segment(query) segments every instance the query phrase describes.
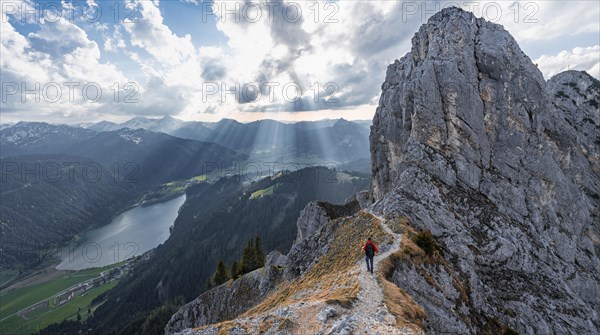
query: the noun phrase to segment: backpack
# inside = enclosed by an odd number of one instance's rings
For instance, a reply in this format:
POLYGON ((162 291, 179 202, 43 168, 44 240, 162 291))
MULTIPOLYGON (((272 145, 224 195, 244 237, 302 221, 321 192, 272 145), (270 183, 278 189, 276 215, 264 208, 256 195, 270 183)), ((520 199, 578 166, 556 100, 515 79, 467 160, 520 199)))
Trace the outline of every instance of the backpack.
POLYGON ((366 256, 373 257, 374 257, 374 248, 373 244, 369 243, 367 243, 365 249, 366 256))

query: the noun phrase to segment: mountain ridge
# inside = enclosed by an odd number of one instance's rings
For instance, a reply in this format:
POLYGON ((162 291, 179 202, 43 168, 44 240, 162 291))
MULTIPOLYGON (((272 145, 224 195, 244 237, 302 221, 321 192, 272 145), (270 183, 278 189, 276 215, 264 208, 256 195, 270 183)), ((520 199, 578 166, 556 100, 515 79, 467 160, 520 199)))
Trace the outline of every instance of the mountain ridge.
POLYGON ((3 158, 35 154, 69 154, 89 158, 100 164, 123 170, 120 174, 131 176, 130 181, 145 183, 162 183, 180 179, 185 179, 204 174, 208 169, 207 165, 222 164, 230 165, 234 162, 246 160, 247 156, 218 144, 175 137, 167 134, 140 129, 133 130, 126 128, 113 131, 96 131, 62 125, 52 125, 45 123, 34 123, 20 122, 14 126, 0 130, 0 150, 3 158))
POLYGON ((347 121, 341 118, 336 120, 304 121, 293 123, 285 123, 271 119, 267 119, 244 123, 231 119, 224 118, 217 122, 182 121, 166 116, 159 119, 150 119, 137 117, 120 124, 100 122, 88 128, 95 130, 112 131, 124 128, 140 128, 163 133, 182 138, 213 142, 246 154, 255 159, 269 158, 273 160, 317 159, 339 161, 346 162, 368 157, 368 125, 362 122, 347 121))
MULTIPOLYGON (((598 315, 592 306, 599 304, 600 279, 600 264, 597 256, 598 200, 597 147, 578 131, 584 123, 568 119, 579 114, 593 130, 599 129, 598 109, 589 104, 579 104, 576 90, 563 92, 573 96, 571 106, 561 105, 559 93, 552 95, 553 81, 545 82, 541 73, 504 28, 457 9, 443 10, 431 18, 414 37, 412 52, 389 66, 371 135, 373 209, 390 218, 406 215, 415 229, 429 230, 444 254, 444 262, 436 270, 413 259, 396 262, 392 277, 396 285, 405 289, 428 313, 428 329, 434 334, 449 331, 461 333, 494 332, 494 322, 509 325, 521 333, 595 333, 599 324, 598 315), (443 282, 454 282, 456 286, 439 289, 443 282), (461 295, 463 288, 469 295, 461 295)), ((596 80, 578 72, 576 81, 587 87, 597 87, 596 80)), ((593 89, 591 100, 598 100, 599 90, 593 89)))
POLYGON ((106 132, 121 132, 127 129, 131 132, 142 130, 163 134, 181 139, 215 144, 236 151, 254 161, 264 161, 294 163, 316 163, 321 166, 325 162, 349 164, 369 157, 368 140, 369 125, 363 122, 352 122, 341 118, 336 120, 306 121, 294 123, 285 123, 268 119, 244 123, 231 119, 222 119, 216 122, 181 121, 169 116, 158 119, 150 119, 142 117, 135 117, 121 124, 105 121, 101 121, 95 124, 82 126, 56 125, 40 122, 20 122, 0 130, 0 143, 3 147, 2 157, 16 153, 39 153, 41 149, 36 146, 44 146, 45 152, 61 152, 72 141, 84 136, 90 137, 99 136, 106 132), (66 133, 73 133, 72 137, 58 136, 50 140, 45 140, 43 136, 36 136, 31 128, 36 128, 40 134, 45 131, 44 137, 60 127, 66 133), (15 141, 17 136, 33 142, 29 147, 15 141), (43 140, 36 144, 35 140, 43 140))

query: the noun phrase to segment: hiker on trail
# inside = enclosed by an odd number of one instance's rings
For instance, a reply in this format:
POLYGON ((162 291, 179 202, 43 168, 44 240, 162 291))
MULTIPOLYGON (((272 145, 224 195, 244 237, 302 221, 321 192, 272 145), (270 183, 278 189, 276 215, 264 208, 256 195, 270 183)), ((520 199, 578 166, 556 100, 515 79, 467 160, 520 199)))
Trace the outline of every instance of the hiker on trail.
POLYGON ((378 253, 378 249, 376 245, 372 242, 371 238, 369 237, 367 242, 363 245, 362 250, 366 257, 365 257, 367 265, 367 270, 371 272, 372 275, 373 273, 373 259, 375 255, 375 253, 378 253))

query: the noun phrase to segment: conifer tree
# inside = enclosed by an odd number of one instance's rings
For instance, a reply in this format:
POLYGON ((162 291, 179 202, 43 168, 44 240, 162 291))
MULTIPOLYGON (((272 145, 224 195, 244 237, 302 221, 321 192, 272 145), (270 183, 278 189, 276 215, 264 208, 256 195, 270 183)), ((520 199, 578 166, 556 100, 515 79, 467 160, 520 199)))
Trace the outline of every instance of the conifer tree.
POLYGON ((233 280, 237 279, 240 275, 241 273, 240 263, 237 261, 233 261, 233 262, 231 265, 230 273, 233 280))
POLYGON ((230 279, 229 276, 227 269, 223 261, 221 260, 217 266, 217 269, 213 278, 213 281, 216 286, 220 285, 226 282, 230 279))
POLYGON ((210 290, 212 288, 212 284, 210 276, 209 278, 208 276, 206 286, 206 290, 210 290))
POLYGON ((242 274, 248 273, 256 269, 255 264, 256 266, 256 256, 255 243, 251 240, 249 240, 246 245, 243 251, 242 255, 241 266, 242 270, 242 274))
POLYGON ((266 258, 265 254, 262 248, 262 244, 260 236, 257 236, 255 242, 255 251, 256 265, 255 263, 256 268, 260 268, 265 266, 266 258))

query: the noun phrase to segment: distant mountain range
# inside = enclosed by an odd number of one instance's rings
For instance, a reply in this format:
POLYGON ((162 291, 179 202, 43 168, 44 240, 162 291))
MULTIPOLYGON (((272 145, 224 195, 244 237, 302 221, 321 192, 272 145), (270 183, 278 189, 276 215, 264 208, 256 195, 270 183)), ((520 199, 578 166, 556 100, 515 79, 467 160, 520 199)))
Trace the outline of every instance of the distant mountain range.
POLYGON ((213 142, 249 155, 251 159, 265 159, 293 161, 319 160, 323 161, 347 162, 369 157, 368 137, 371 121, 348 121, 343 119, 335 120, 305 121, 290 124, 272 120, 263 120, 247 123, 243 123, 230 119, 223 119, 217 122, 189 122, 178 120, 169 116, 158 119, 136 117, 121 124, 105 121, 83 126, 91 130, 100 131, 113 131, 125 128, 136 129, 141 129, 168 134, 177 137, 202 141, 213 142))
MULTIPOLYGON (((172 165, 185 165, 187 171, 198 172, 188 166, 198 161, 225 162, 239 161, 293 163, 320 165, 335 163, 339 165, 359 167, 361 172, 370 172, 363 162, 369 158, 368 136, 370 129, 370 121, 348 121, 343 119, 299 122, 290 124, 272 120, 263 120, 247 123, 243 123, 230 119, 223 119, 217 122, 187 122, 167 116, 159 119, 136 117, 122 123, 103 121, 91 124, 69 125, 56 125, 40 122, 20 122, 16 124, 3 124, 0 130, 0 157, 34 154, 73 154, 91 158, 108 165, 120 162, 146 162, 150 159, 172 165)), ((178 167, 162 166, 165 178, 180 177, 181 173, 173 175, 167 171, 178 167)))
POLYGON ((129 177, 131 181, 154 184, 192 177, 203 174, 208 170, 209 166, 226 166, 238 161, 246 160, 247 156, 217 144, 179 138, 161 133, 138 129, 124 129, 100 132, 84 128, 42 123, 20 122, 13 126, 0 130, 0 154, 2 158, 36 154, 67 154, 89 158, 104 166, 122 170, 120 174, 124 177, 129 177))

